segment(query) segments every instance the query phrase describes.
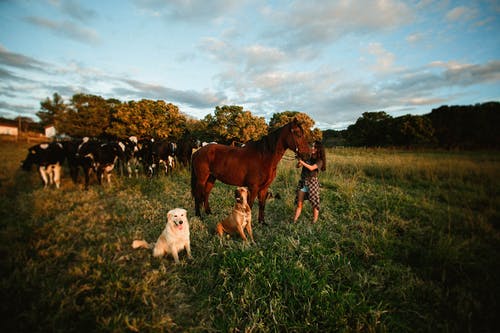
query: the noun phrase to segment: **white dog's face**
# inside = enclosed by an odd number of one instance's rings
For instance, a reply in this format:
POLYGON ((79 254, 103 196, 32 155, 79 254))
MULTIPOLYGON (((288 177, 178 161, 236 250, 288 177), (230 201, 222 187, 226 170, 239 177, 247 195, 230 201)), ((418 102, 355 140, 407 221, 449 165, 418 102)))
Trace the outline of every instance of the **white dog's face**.
POLYGON ((176 208, 171 210, 167 213, 167 222, 173 229, 182 230, 185 228, 188 228, 187 211, 184 209, 180 208, 176 208))

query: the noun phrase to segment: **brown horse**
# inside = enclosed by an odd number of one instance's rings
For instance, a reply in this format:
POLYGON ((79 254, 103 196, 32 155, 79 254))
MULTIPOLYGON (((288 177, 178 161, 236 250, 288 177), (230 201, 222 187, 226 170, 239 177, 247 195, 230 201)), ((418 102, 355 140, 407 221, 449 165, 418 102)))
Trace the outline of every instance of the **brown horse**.
POLYGON ((191 168, 191 189, 195 202, 196 215, 201 217, 200 204, 204 205, 206 215, 211 213, 208 198, 216 180, 220 180, 224 183, 236 186, 246 186, 250 191, 248 202, 251 208, 257 195, 259 200, 259 222, 264 223, 264 210, 269 187, 276 176, 277 165, 288 148, 293 151, 299 156, 309 155, 309 147, 303 130, 295 118, 293 121, 263 137, 261 140, 249 142, 243 147, 237 147, 218 144, 209 144, 201 148, 193 154, 191 168))

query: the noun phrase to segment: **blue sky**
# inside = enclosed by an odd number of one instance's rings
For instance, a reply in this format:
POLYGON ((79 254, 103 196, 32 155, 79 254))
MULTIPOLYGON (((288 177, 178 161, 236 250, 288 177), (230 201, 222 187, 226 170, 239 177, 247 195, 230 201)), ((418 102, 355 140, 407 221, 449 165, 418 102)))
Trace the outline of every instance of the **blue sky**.
POLYGON ((313 118, 320 129, 342 129, 355 122, 364 112, 384 111, 393 116, 408 114, 424 114, 441 105, 466 105, 500 100, 500 4, 499 0, 439 1, 428 0, 408 1, 386 0, 347 1, 171 0, 122 0, 118 1, 66 0, 0 0, 0 116, 11 118, 21 115, 35 119, 41 101, 57 92, 67 101, 75 93, 87 93, 124 101, 145 99, 162 100, 176 104, 183 113, 198 119, 210 113, 219 105, 237 105, 269 120, 273 113, 289 110, 304 112, 313 118))

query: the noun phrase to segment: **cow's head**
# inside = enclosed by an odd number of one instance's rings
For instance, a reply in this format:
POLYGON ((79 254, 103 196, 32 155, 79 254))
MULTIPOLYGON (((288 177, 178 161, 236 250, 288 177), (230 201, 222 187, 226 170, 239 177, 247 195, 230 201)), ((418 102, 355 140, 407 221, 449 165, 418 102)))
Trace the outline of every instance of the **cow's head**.
POLYGON ((32 147, 28 149, 28 153, 25 160, 23 161, 22 162, 22 169, 26 171, 30 171, 33 164, 35 164, 37 161, 37 151, 35 147, 32 147))
MULTIPOLYGON (((30 170, 33 164, 40 164, 40 162, 46 158, 47 158, 47 151, 49 150, 50 144, 46 143, 42 143, 37 145, 33 146, 28 149, 28 154, 26 158, 23 162, 22 165, 22 169, 28 171, 30 170)), ((61 148, 62 150, 62 146, 59 144, 61 148)))

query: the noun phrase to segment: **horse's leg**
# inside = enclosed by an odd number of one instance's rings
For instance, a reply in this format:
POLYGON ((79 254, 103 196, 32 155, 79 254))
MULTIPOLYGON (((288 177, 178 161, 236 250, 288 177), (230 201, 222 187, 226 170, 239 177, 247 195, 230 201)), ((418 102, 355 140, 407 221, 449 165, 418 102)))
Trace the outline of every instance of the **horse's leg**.
POLYGON ((205 189, 204 183, 207 181, 200 182, 199 180, 195 185, 195 189, 193 194, 195 202, 195 212, 196 216, 201 217, 201 211, 200 207, 204 204, 204 187, 205 189))
POLYGON ((258 188, 250 188, 249 186, 249 194, 247 200, 247 202, 251 209, 253 206, 253 204, 258 194, 258 188))
POLYGON ((196 183, 194 184, 195 188, 193 195, 195 200, 195 212, 196 216, 201 217, 201 205, 203 205, 206 214, 210 214, 211 212, 210 208, 208 204, 208 197, 211 190, 214 185, 215 177, 210 176, 207 171, 207 176, 195 179, 196 183))
POLYGON ((207 214, 211 214, 211 210, 209 204, 209 195, 215 183, 216 179, 214 176, 210 175, 207 180, 205 184, 204 193, 203 191, 204 197, 204 201, 205 213, 207 214))
POLYGON ((195 215, 199 217, 201 217, 200 205, 201 201, 199 193, 196 193, 194 197, 195 203, 195 215))
POLYGON ((259 216, 258 220, 260 224, 261 223, 265 225, 267 225, 267 223, 265 221, 265 206, 268 192, 268 188, 267 187, 263 189, 262 189, 258 192, 259 208, 259 216))

